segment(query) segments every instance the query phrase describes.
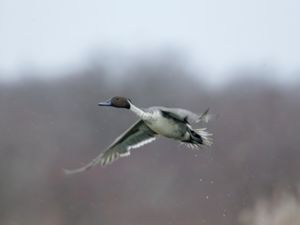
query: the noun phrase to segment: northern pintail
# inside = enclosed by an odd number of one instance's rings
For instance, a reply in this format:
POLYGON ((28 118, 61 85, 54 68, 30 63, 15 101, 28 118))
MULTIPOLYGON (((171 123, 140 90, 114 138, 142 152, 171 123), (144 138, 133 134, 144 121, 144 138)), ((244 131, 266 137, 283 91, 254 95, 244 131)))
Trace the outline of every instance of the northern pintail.
POLYGON ((66 174, 72 174, 85 171, 95 166, 100 163, 103 166, 110 164, 121 157, 129 156, 131 148, 132 149, 138 148, 155 140, 158 135, 177 140, 191 148, 198 148, 202 146, 210 146, 212 143, 212 134, 208 133, 205 128, 195 129, 191 127, 190 123, 197 123, 201 121, 207 122, 209 118, 208 109, 200 115, 194 113, 185 109, 177 108, 170 108, 158 106, 142 109, 134 105, 130 99, 116 96, 104 102, 100 102, 98 106, 108 106, 128 109, 134 113, 139 117, 139 120, 135 123, 115 140, 106 150, 105 152, 100 154, 89 163, 80 168, 72 170, 64 170, 66 174))

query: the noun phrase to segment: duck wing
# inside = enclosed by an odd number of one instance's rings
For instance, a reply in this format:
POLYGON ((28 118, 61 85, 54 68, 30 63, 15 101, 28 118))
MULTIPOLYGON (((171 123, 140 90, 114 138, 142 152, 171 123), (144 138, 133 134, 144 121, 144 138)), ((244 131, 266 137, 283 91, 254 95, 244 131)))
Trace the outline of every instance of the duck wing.
POLYGON ((208 115, 209 109, 208 109, 203 113, 199 115, 188 110, 180 108, 170 108, 158 106, 159 107, 152 107, 152 109, 157 109, 161 111, 165 116, 170 117, 176 120, 178 120, 182 122, 195 123, 199 123, 197 122, 203 121, 207 122, 209 114, 208 115))
POLYGON ((115 140, 106 150, 105 152, 100 154, 89 163, 82 167, 77 169, 71 170, 64 170, 65 174, 70 175, 68 174, 73 174, 83 172, 90 169, 100 163, 103 166, 110 164, 116 160, 121 157, 130 156, 130 149, 138 148, 155 140, 156 133, 149 128, 144 122, 143 120, 139 120, 135 123, 115 140))

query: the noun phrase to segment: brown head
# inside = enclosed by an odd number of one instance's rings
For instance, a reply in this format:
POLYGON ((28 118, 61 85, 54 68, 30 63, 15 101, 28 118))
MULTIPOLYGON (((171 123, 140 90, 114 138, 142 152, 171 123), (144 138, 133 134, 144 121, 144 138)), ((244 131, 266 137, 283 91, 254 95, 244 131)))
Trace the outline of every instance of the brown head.
POLYGON ((128 98, 117 96, 115 97, 114 97, 104 102, 101 102, 97 105, 102 106, 110 106, 119 108, 123 108, 130 109, 130 102, 131 102, 128 98))

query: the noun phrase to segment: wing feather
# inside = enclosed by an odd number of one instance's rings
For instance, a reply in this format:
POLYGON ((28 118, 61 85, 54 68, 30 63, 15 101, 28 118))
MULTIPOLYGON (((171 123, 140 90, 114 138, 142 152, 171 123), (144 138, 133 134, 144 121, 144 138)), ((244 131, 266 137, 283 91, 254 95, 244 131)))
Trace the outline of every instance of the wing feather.
POLYGON ((183 122, 194 123, 203 122, 207 122, 213 118, 217 117, 215 116, 214 115, 209 113, 209 107, 206 111, 199 115, 195 113, 185 109, 179 108, 171 108, 159 106, 154 106, 156 107, 151 107, 148 109, 160 110, 165 116, 170 117, 176 120, 183 122))
POLYGON ((155 140, 156 133, 149 128, 144 122, 143 120, 139 120, 135 123, 115 140, 107 149, 105 152, 100 154, 89 163, 82 167, 77 169, 71 170, 64 170, 65 174, 71 174, 80 173, 90 169, 100 163, 103 166, 110 164, 116 160, 121 157, 130 156, 130 149, 138 148, 155 140))

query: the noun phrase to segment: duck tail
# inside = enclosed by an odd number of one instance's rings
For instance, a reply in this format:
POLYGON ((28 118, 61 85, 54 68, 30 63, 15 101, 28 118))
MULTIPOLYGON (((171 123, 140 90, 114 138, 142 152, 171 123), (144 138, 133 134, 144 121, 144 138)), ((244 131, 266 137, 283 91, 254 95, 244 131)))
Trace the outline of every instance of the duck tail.
POLYGON ((219 114, 213 114, 209 113, 210 109, 208 107, 203 113, 199 115, 197 121, 196 119, 196 123, 203 122, 207 123, 212 120, 215 120, 219 118, 219 114))
POLYGON ((207 146, 211 146, 213 142, 212 135, 214 135, 208 132, 207 133, 207 128, 202 128, 198 129, 194 129, 193 132, 190 133, 192 134, 191 137, 192 141, 197 141, 199 144, 207 146))
POLYGON ((200 114, 196 122, 198 123, 199 122, 203 121, 207 123, 210 119, 211 115, 210 117, 209 110, 211 109, 207 108, 202 114, 200 114))

